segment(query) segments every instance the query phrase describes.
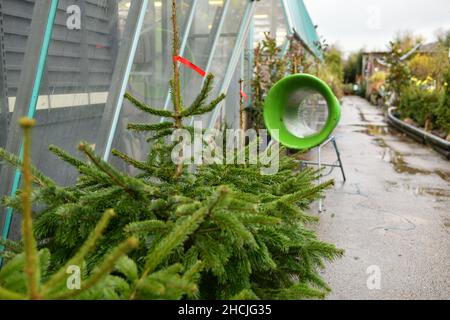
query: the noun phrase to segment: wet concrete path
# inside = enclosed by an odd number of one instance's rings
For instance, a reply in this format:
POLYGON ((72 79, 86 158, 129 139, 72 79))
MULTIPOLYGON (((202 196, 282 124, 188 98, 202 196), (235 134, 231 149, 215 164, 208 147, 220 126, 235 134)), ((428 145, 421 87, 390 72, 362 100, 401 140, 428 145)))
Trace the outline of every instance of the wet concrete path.
MULTIPOLYGON (((342 122, 335 133, 347 175, 347 183, 343 184, 339 169, 330 176, 336 179, 336 187, 328 192, 325 202, 325 212, 321 213, 321 221, 317 228, 320 239, 334 243, 346 251, 345 257, 329 265, 323 273, 333 289, 330 299, 450 299, 450 163, 428 147, 419 144, 399 133, 389 129, 380 110, 358 97, 346 97, 343 106, 342 122), (376 290, 378 271, 380 271, 380 288, 376 290), (369 287, 367 283, 370 276, 369 287)), ((333 163, 335 156, 332 146, 327 146, 324 152, 325 159, 333 163)))

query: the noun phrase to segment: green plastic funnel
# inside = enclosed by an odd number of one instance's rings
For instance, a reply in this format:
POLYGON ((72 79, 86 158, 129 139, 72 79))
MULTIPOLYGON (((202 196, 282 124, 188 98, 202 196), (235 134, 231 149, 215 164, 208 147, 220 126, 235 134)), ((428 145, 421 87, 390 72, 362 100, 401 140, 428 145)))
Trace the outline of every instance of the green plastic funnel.
POLYGON ((314 76, 307 74, 297 74, 288 76, 276 83, 269 92, 265 102, 264 111, 264 120, 269 133, 283 145, 291 149, 304 150, 310 149, 319 145, 325 141, 332 133, 338 124, 340 119, 340 104, 329 86, 322 80, 314 76))

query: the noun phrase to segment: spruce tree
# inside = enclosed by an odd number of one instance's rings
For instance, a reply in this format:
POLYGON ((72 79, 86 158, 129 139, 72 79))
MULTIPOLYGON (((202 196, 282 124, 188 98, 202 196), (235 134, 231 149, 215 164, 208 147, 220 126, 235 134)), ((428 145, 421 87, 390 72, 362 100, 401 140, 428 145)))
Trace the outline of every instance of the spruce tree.
MULTIPOLYGON (((304 212, 312 202, 323 196, 323 190, 331 186, 332 181, 316 186, 314 182, 320 173, 312 170, 298 171, 298 164, 282 150, 279 173, 269 176, 260 175, 262 164, 202 164, 193 169, 184 164, 174 164, 171 155, 175 143, 167 139, 177 129, 195 130, 184 125, 186 119, 212 111, 226 96, 209 99, 214 77, 208 74, 198 96, 190 106, 184 106, 181 95, 179 65, 174 61, 172 78, 170 82, 173 110, 161 110, 145 104, 128 93, 124 96, 142 112, 168 120, 155 125, 143 123, 130 124, 129 129, 147 134, 151 148, 146 161, 139 161, 115 149, 112 154, 141 171, 138 175, 132 176, 118 170, 100 158, 85 141, 78 146, 85 158, 84 162, 53 145, 49 149, 63 161, 77 169, 79 176, 76 185, 61 187, 33 167, 31 176, 36 188, 31 197, 37 208, 43 208, 36 212, 35 234, 40 243, 52 252, 51 270, 57 270, 76 253, 95 228, 103 212, 113 209, 116 214, 97 242, 96 250, 85 256, 87 274, 93 273, 115 247, 130 237, 139 238, 139 246, 122 259, 115 277, 121 279, 126 289, 117 297, 132 299, 180 298, 221 299, 276 299, 323 298, 330 289, 317 273, 326 261, 332 261, 343 253, 332 244, 321 242, 307 225, 318 220, 304 212)), ((179 44, 175 0, 173 0, 173 55, 177 57, 179 44)), ((22 212, 22 203, 18 195, 4 199, 5 205, 22 212)), ((0 156, 12 165, 19 166, 21 160, 1 149, 0 156)), ((92 294, 96 298, 106 298, 100 294, 92 294)))
MULTIPOLYGON (((30 130, 34 124, 34 120, 22 118, 20 124, 24 130, 24 158, 22 162, 15 158, 14 162, 21 167, 23 178, 23 187, 20 192, 21 206, 23 215, 22 222, 22 243, 18 244, 10 241, 1 241, 7 249, 2 255, 9 262, 0 270, 0 300, 16 300, 29 299, 33 300, 50 299, 106 299, 133 298, 142 293, 147 298, 158 298, 177 299, 184 295, 193 293, 197 291, 197 287, 192 281, 196 273, 201 269, 201 262, 197 263, 183 275, 178 274, 183 270, 181 265, 174 265, 161 272, 154 273, 150 263, 139 273, 135 263, 124 254, 138 246, 138 240, 134 237, 130 237, 117 246, 112 248, 102 261, 90 272, 80 273, 79 287, 71 288, 67 285, 69 279, 67 275, 72 267, 81 267, 86 257, 94 248, 115 214, 113 210, 107 210, 100 219, 78 251, 56 271, 51 270, 51 253, 46 247, 38 250, 33 228, 32 207, 32 182, 37 180, 36 169, 31 168, 30 149, 30 130), (137 284, 141 282, 146 283, 146 291, 140 289, 137 284), (123 277, 113 276, 111 272, 119 273, 123 277)), ((195 226, 201 214, 197 214, 175 229, 189 229, 195 226)), ((177 239, 183 236, 183 232, 172 232, 160 243, 176 243, 177 239)), ((165 255, 149 253, 148 260, 153 262, 165 255)), ((162 252, 170 252, 170 248, 164 247, 162 252)))

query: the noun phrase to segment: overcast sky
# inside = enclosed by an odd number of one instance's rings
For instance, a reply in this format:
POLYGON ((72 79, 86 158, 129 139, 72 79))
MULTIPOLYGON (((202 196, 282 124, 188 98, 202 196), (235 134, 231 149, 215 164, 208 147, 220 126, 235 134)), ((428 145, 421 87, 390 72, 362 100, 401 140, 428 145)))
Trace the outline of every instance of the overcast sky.
POLYGON ((423 36, 429 41, 433 41, 435 32, 438 28, 450 29, 450 0, 304 0, 314 23, 319 26, 318 33, 326 39, 329 44, 338 44, 345 51, 355 51, 364 46, 368 50, 376 50, 385 49, 388 43, 398 31, 408 30, 423 36))

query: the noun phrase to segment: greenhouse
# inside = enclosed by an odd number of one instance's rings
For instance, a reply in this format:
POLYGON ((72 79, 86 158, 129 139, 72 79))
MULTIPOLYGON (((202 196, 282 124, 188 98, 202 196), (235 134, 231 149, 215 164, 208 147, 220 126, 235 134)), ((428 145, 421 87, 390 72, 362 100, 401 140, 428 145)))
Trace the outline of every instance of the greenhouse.
MULTIPOLYGON (((76 174, 48 153, 47 145, 68 146, 67 151, 72 152, 80 141, 91 141, 106 161, 112 148, 119 146, 138 159, 146 154, 146 143, 125 130, 127 124, 143 116, 122 100, 126 89, 150 105, 170 107, 169 88, 171 57, 170 1, 82 1, 78 10, 71 1, 41 1, 2 1, 2 58, 2 72, 1 146, 18 155, 21 144, 20 128, 7 127, 8 119, 14 124, 24 115, 36 118, 38 125, 34 133, 41 138, 33 144, 33 158, 37 167, 57 182, 66 185, 74 181, 76 174), (87 14, 81 18, 80 12, 87 14)), ((181 41, 180 54, 203 69, 216 75, 216 86, 212 94, 225 93, 230 97, 219 108, 201 119, 206 127, 212 127, 223 120, 233 127, 239 124, 239 109, 235 107, 239 99, 239 78, 249 82, 253 43, 263 37, 264 32, 274 32, 280 42, 287 42, 286 34, 296 32, 315 54, 320 55, 315 43, 318 39, 311 21, 301 19, 309 16, 301 1, 270 1, 264 4, 253 1, 201 1, 180 1, 178 6, 181 41), (275 7, 270 15, 262 14, 275 7)), ((203 80, 193 69, 182 69, 182 89, 185 102, 191 103, 203 80)), ((10 168, 2 168, 2 196, 10 193, 16 172, 10 168)), ((20 227, 12 225, 12 236, 20 227)), ((3 235, 8 234, 6 225, 3 235)))
MULTIPOLYGON (((357 280, 357 299, 400 299, 416 289, 414 285, 392 287, 390 291, 377 291, 378 271, 388 269, 393 258, 383 258, 382 243, 389 242, 391 229, 435 233, 436 240, 427 240, 422 249, 442 247, 445 255, 436 272, 449 275, 448 232, 416 229, 423 217, 411 217, 408 202, 424 211, 431 199, 409 201, 410 192, 395 198, 394 191, 414 188, 438 202, 434 209, 448 231, 450 131, 448 79, 448 37, 432 47, 410 42, 382 51, 343 54, 337 45, 329 45, 320 35, 308 0, 0 0, 0 229, 0 299, 160 300, 288 300, 333 298, 354 299, 347 286, 357 280), (428 82, 415 81, 408 90, 404 82, 424 68, 411 61, 417 54, 441 61, 442 74, 436 71, 428 82), (433 95, 419 101, 436 107, 426 115, 407 109, 416 103, 416 83, 433 95), (415 157, 413 145, 404 153, 392 149, 409 137, 430 147, 409 162, 408 157, 415 157), (430 170, 410 166, 435 161, 430 170), (338 276, 350 264, 348 278, 338 276), (382 159, 364 158, 380 153, 382 148, 382 159), (399 187, 408 178, 408 187, 399 187)), ((419 298, 450 298, 449 284, 417 293, 419 298)), ((394 239, 395 250, 405 248, 403 240, 394 239)))

